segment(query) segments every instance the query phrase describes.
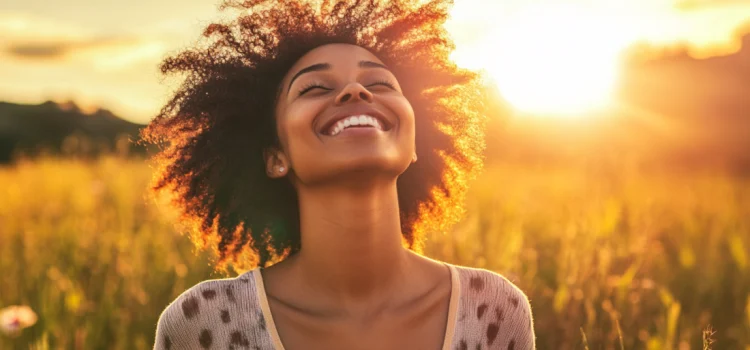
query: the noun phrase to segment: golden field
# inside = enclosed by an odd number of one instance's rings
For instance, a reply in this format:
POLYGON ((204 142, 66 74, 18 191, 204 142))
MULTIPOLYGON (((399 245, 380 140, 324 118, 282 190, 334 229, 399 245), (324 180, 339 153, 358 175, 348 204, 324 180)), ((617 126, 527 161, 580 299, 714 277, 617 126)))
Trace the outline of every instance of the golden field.
MULTIPOLYGON (((429 236, 426 255, 453 263, 486 268, 506 275, 529 295, 533 307, 538 349, 703 349, 710 341, 704 340, 704 330, 713 329, 713 349, 750 349, 750 179, 710 172, 639 171, 635 166, 617 169, 553 166, 507 165, 491 164, 473 186, 467 203, 467 217, 449 233, 429 236)), ((0 335, 0 349, 151 349, 158 314, 181 292, 203 279, 225 277, 212 272, 209 254, 196 252, 189 240, 173 227, 174 214, 146 194, 152 171, 142 158, 104 157, 94 160, 47 158, 0 168, 0 308, 11 305, 28 305, 38 314, 38 322, 14 338, 0 335)))

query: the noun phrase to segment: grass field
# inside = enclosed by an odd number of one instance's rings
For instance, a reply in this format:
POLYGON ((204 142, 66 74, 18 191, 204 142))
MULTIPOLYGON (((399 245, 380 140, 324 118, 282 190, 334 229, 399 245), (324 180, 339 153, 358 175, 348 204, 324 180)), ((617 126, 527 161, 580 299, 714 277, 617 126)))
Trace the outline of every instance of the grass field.
MULTIPOLYGON (((466 219, 449 234, 429 236, 426 255, 453 263, 486 268, 506 275, 529 295, 533 308, 538 349, 703 349, 703 331, 712 326, 715 349, 750 349, 750 180, 708 173, 681 174, 662 172, 639 173, 636 169, 568 169, 492 164, 473 186, 466 219)), ((144 194, 152 173, 143 160, 111 157, 92 161, 47 159, 0 168, 0 308, 10 305, 29 305, 39 316, 38 322, 14 339, 0 335, 0 349, 50 348, 55 349, 150 349, 159 312, 178 294, 203 279, 223 277, 212 272, 209 255, 195 252, 191 243, 172 227, 173 214, 144 194)))

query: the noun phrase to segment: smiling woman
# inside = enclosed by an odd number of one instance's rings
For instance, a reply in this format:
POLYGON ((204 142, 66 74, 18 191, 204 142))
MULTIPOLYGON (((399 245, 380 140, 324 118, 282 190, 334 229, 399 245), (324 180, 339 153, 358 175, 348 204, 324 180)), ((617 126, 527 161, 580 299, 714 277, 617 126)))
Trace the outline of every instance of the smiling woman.
POLYGON ((460 217, 467 182, 481 169, 483 113, 477 75, 460 69, 447 59, 452 47, 442 26, 447 16, 448 1, 366 1, 312 2, 255 0, 224 3, 249 13, 228 24, 210 24, 204 35, 217 38, 206 49, 193 49, 167 59, 162 66, 163 73, 187 73, 187 80, 142 134, 148 141, 167 144, 156 160, 160 166, 153 189, 172 193, 185 221, 197 223, 193 238, 197 245, 218 251, 220 269, 250 270, 234 278, 204 281, 181 294, 163 312, 158 322, 155 349, 185 348, 338 349, 532 349, 535 343, 528 298, 507 279, 490 271, 452 265, 419 255, 423 231, 445 229, 460 217))

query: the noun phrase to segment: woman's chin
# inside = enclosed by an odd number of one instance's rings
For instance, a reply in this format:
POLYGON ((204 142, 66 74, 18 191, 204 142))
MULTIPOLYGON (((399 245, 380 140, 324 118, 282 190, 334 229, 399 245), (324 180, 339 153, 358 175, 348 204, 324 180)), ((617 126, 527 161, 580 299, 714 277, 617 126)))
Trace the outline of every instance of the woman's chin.
POLYGON ((410 163, 409 159, 403 156, 396 156, 370 153, 372 154, 364 154, 358 157, 344 157, 326 162, 322 161, 316 164, 316 169, 315 174, 308 177, 303 174, 298 174, 305 183, 320 183, 335 184, 352 183, 369 184, 373 182, 386 182, 395 181, 408 167, 410 163))

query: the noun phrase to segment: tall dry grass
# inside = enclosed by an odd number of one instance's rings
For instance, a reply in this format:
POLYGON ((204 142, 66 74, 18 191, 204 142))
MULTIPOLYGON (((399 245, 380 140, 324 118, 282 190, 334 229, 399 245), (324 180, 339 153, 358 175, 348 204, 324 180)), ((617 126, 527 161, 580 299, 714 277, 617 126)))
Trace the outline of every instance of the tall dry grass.
MULTIPOLYGON (((551 168, 495 164, 473 185, 466 219, 449 234, 429 236, 427 255, 457 264, 482 267, 505 274, 530 295, 539 349, 700 349, 704 344, 704 330, 711 325, 714 349, 750 349, 750 180, 717 174, 639 173, 637 169, 551 168)), ((38 314, 40 321, 17 338, 0 337, 0 348, 105 349, 150 349, 159 312, 177 295, 202 279, 222 277, 211 272, 209 255, 195 252, 189 241, 173 228, 174 215, 144 195, 151 171, 142 160, 105 157, 95 161, 43 159, 0 169, 0 307, 16 304, 30 305, 38 314)))
POLYGON ((91 162, 51 159, 35 162, 24 162, 13 167, 0 170, 0 306, 11 304, 27 304, 39 314, 39 322, 16 340, 0 339, 0 349, 46 338, 51 348, 76 349, 144 349, 150 347, 158 314, 168 301, 198 281, 213 276, 205 254, 195 255, 191 244, 174 232, 169 212, 162 211, 144 196, 151 170, 141 161, 105 158, 91 162))
POLYGON ((584 349, 583 332, 591 349, 700 349, 704 330, 709 325, 715 329, 716 349, 750 349, 750 181, 714 173, 684 174, 665 172, 640 173, 634 169, 607 171, 600 169, 532 169, 516 166, 494 166, 474 185, 468 208, 468 217, 452 234, 434 237, 428 253, 452 262, 482 267, 506 274, 529 295, 534 312, 536 330, 541 349, 584 349))

